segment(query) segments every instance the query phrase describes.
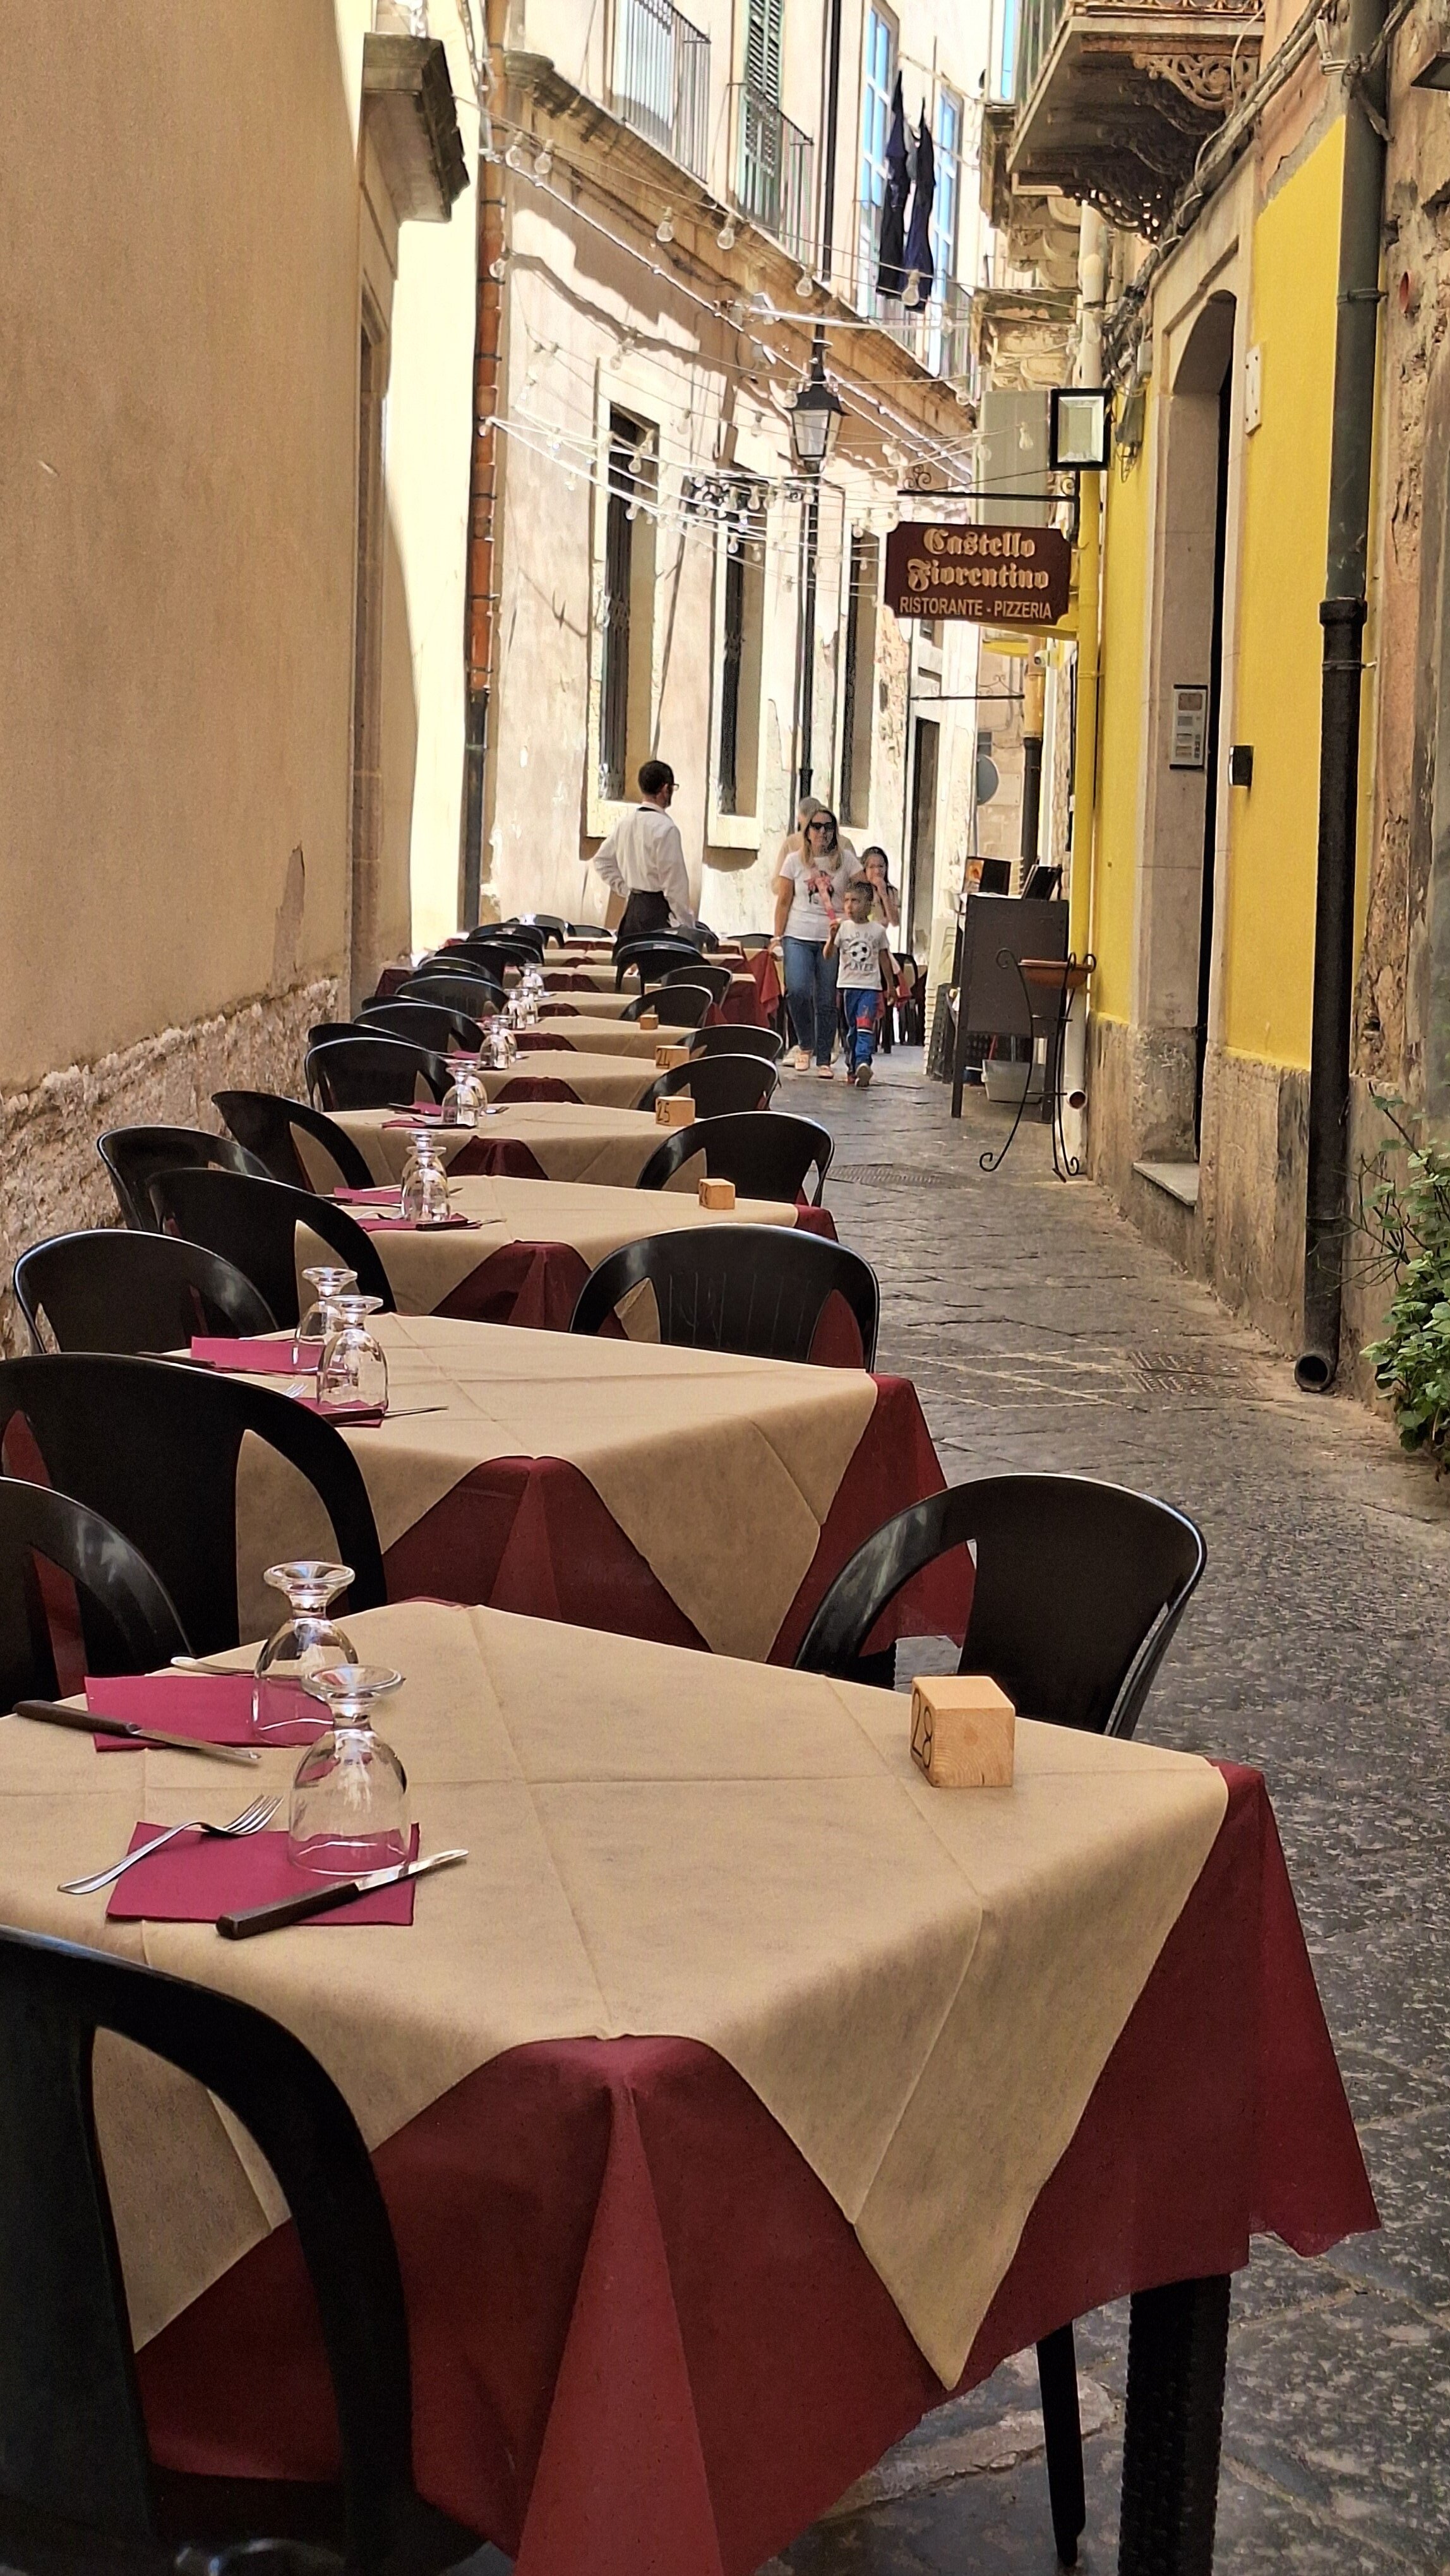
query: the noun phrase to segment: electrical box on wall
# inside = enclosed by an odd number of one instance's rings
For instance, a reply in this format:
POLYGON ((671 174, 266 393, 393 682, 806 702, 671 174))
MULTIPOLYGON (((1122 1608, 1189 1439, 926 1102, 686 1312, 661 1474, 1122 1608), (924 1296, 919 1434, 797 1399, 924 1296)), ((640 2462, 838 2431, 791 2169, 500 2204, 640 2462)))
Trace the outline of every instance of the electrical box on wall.
POLYGON ((1246 351, 1244 366, 1244 427, 1247 434, 1256 431, 1260 425, 1262 414, 1262 349, 1258 343, 1246 351))

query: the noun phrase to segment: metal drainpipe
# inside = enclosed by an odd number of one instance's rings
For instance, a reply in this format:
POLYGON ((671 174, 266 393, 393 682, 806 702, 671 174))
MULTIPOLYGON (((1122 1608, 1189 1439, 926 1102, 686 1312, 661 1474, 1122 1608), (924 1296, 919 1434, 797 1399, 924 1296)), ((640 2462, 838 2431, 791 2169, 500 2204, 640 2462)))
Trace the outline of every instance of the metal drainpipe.
MULTIPOLYGON (((1360 713, 1370 485, 1373 437, 1385 147, 1380 130, 1386 95, 1382 62, 1361 89, 1350 88, 1346 97, 1325 598, 1319 611, 1323 631, 1320 784, 1304 1254, 1303 1348, 1295 1366, 1296 1383, 1305 1391, 1325 1391, 1339 1367, 1347 1201, 1360 713)), ((1384 24, 1387 0, 1352 0, 1344 46, 1351 61, 1368 53, 1384 24)))
MULTIPOLYGON (((802 619, 799 642, 800 668, 796 798, 798 802, 813 793, 815 661, 820 490, 820 468, 810 475, 804 527, 802 619)), ((841 38, 841 0, 831 0, 826 45, 826 110, 823 157, 820 268, 830 292, 833 251, 834 200, 837 156, 841 38)), ((812 364, 823 368, 826 344, 825 326, 817 324, 813 333, 812 364)))
MULTIPOLYGON (((463 928, 478 923, 484 878, 483 857, 488 841, 487 782, 498 569, 496 527, 500 458, 498 432, 478 429, 496 410, 503 325, 503 289, 489 271, 505 249, 502 172, 480 155, 478 166, 478 306, 474 375, 474 430, 471 459, 464 644, 466 693, 464 771, 460 842, 459 909, 463 928)), ((496 0, 486 0, 483 37, 492 65, 501 63, 501 11, 496 0)))

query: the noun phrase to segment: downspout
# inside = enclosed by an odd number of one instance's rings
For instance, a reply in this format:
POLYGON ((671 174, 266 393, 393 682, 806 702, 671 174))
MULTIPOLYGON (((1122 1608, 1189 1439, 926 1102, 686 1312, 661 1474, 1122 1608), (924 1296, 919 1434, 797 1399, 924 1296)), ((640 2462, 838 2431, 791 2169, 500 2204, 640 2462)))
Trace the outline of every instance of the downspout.
MULTIPOLYGON (((820 491, 820 468, 809 478, 804 527, 803 599, 799 649, 801 668, 796 801, 813 793, 815 663, 820 491)), ((830 292, 833 255, 834 202, 837 164, 841 35, 841 0, 831 0, 827 31, 825 117, 819 268, 830 292)), ((823 374, 826 344, 825 326, 817 324, 812 335, 812 371, 823 374)))
MULTIPOLYGON (((1069 950, 1080 960, 1092 950, 1099 670, 1101 476, 1085 472, 1079 479, 1078 578, 1075 729, 1069 892, 1069 950)), ((1079 259, 1079 342, 1074 381, 1087 388, 1102 385, 1102 325, 1107 292, 1107 227, 1098 211, 1085 205, 1081 209, 1079 259)), ((1062 1076, 1065 1117, 1072 1122, 1066 1138, 1071 1156, 1080 1158, 1084 1149, 1087 995, 1081 1009, 1073 1009, 1065 1034, 1062 1076)))
POLYGON ((1386 0, 1351 0, 1346 42, 1350 63, 1346 92, 1325 596, 1319 609, 1323 631, 1319 813, 1304 1252, 1303 1347, 1294 1372, 1301 1390, 1320 1392, 1332 1385, 1339 1366, 1348 1185, 1350 1079, 1363 632, 1367 616, 1366 571, 1374 415, 1385 148, 1383 59, 1356 78, 1355 64, 1375 47, 1386 17, 1386 0))
MULTIPOLYGON (((497 409, 503 297, 502 282, 491 273, 505 252, 502 169, 480 149, 478 168, 478 277, 465 624, 465 738, 459 893, 460 927, 473 928, 479 921, 483 881, 483 853, 487 840, 486 788, 498 577, 495 529, 501 442, 491 423, 497 409)), ((484 0, 485 90, 481 144, 491 137, 486 105, 496 88, 502 26, 498 0, 484 0)))

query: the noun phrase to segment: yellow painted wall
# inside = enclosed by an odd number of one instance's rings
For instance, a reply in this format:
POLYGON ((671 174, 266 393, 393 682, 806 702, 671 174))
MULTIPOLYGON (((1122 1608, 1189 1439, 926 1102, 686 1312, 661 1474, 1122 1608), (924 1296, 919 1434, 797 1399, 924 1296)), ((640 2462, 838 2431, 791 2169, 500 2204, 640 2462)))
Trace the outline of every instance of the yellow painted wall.
POLYGON ((1139 857, 1141 747, 1144 716, 1149 505, 1155 467, 1154 404, 1150 388, 1143 450, 1126 478, 1115 469, 1108 477, 1100 649, 1098 794, 1094 847, 1093 947, 1098 960, 1092 1007, 1096 1016, 1122 1021, 1130 1018, 1136 878, 1139 857))
POLYGON ((1262 351, 1262 420, 1245 445, 1234 739, 1254 747, 1253 788, 1230 791, 1230 856, 1224 967, 1225 1041, 1230 1051, 1284 1066, 1308 1066, 1310 1043, 1320 721, 1321 631, 1317 612, 1324 584, 1343 130, 1341 120, 1266 207, 1255 225, 1250 343, 1262 351))

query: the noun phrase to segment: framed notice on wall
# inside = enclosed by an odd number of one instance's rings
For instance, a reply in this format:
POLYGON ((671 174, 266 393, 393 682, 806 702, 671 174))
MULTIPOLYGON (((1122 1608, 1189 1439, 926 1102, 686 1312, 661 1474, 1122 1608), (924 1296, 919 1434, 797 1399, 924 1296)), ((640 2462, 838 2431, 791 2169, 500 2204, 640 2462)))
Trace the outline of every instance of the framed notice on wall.
POLYGON ((886 604, 898 618, 965 619, 994 625, 1053 626, 1066 614, 1070 598, 1071 548, 1056 528, 911 523, 898 526, 887 537, 884 593, 886 604))
POLYGON ((1174 684, 1172 690, 1172 723, 1169 768, 1175 770, 1200 771, 1205 768, 1207 755, 1208 689, 1205 684, 1174 684))

